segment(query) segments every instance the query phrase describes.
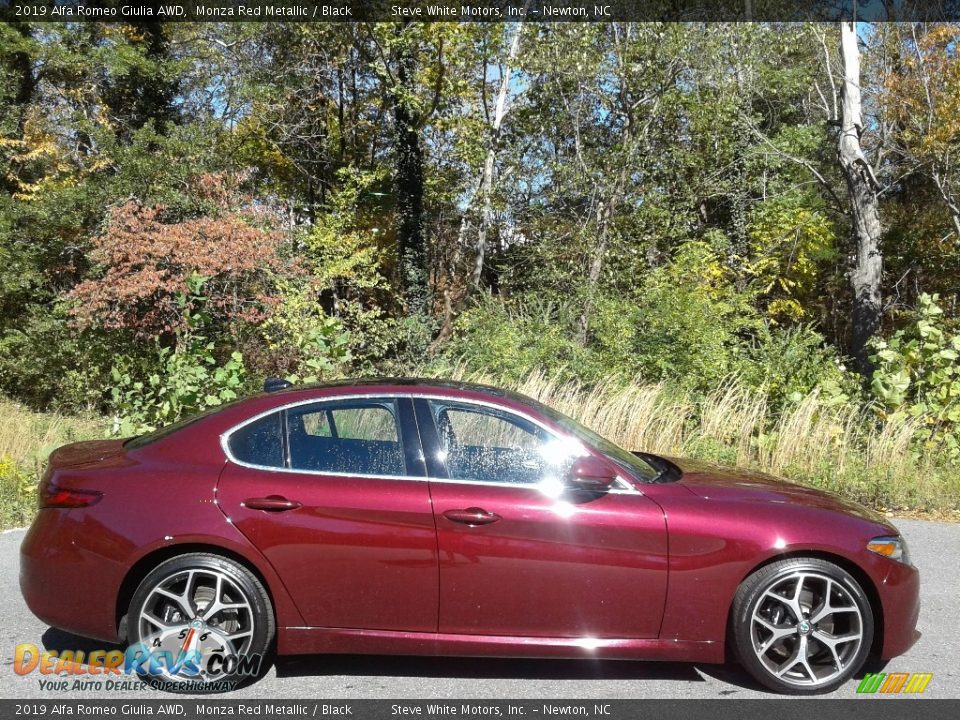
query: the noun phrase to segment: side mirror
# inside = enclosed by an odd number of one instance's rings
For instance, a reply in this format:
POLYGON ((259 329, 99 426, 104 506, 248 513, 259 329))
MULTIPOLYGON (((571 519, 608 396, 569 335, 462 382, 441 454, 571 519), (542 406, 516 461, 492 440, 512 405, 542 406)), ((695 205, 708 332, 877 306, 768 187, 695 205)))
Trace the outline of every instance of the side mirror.
POLYGON ((579 458, 575 461, 567 476, 567 483, 571 488, 593 492, 601 492, 607 490, 615 481, 616 475, 607 462, 590 454, 579 458))

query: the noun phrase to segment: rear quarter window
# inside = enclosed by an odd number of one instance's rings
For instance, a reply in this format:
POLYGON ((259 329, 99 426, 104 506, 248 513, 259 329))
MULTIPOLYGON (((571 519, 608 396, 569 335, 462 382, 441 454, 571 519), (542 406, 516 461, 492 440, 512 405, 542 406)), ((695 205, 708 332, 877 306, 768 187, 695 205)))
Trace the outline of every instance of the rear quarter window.
POLYGON ((248 424, 233 432, 229 437, 228 446, 231 454, 237 461, 248 464, 281 469, 284 465, 281 412, 275 412, 248 424))

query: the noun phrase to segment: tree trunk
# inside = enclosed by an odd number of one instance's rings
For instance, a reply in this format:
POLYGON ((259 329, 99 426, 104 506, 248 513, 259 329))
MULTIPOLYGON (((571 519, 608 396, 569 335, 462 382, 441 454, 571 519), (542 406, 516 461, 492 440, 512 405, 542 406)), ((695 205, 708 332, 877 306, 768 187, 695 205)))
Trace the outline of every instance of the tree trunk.
POLYGON ((165 76, 165 66, 171 59, 169 27, 159 20, 138 20, 128 23, 128 27, 134 31, 135 40, 130 43, 139 47, 143 53, 143 62, 133 65, 129 71, 114 78, 109 75, 102 88, 103 99, 116 125, 117 137, 128 143, 134 132, 152 120, 157 132, 164 133, 177 117, 175 101, 179 88, 179 80, 165 76))
POLYGON ((603 265, 603 261, 607 252, 609 225, 612 207, 601 198, 597 205, 596 212, 596 223, 598 239, 591 258, 587 280, 586 296, 579 320, 577 334, 578 343, 583 347, 587 343, 590 319, 594 305, 596 290, 599 283, 603 265))
POLYGON ((863 130, 860 85, 860 63, 855 24, 844 21, 841 25, 841 50, 844 67, 844 80, 842 90, 842 123, 838 146, 838 156, 848 191, 856 250, 855 264, 850 276, 854 298, 850 339, 850 351, 859 373, 869 375, 873 369, 868 357, 867 343, 880 327, 882 309, 881 298, 882 257, 880 246, 881 228, 877 196, 877 182, 862 150, 860 140, 863 130))
POLYGON ((474 265, 470 285, 471 290, 477 289, 481 281, 487 246, 487 237, 493 221, 492 199, 497 145, 503 120, 507 111, 507 100, 513 64, 519 53, 524 24, 519 23, 508 54, 501 79, 490 136, 488 140, 489 145, 485 161, 481 183, 482 203, 482 214, 477 239, 474 265))
MULTIPOLYGON (((14 140, 19 141, 23 139, 28 108, 33 99, 37 83, 31 56, 25 51, 19 51, 2 57, 4 69, 12 76, 16 90, 11 101, 10 111, 15 121, 14 140)), ((19 186, 15 173, 2 173, 0 177, 0 189, 5 193, 12 194, 18 190, 19 186)), ((32 34, 28 24, 18 21, 14 21, 9 24, 24 38, 30 38, 32 34)))
MULTIPOLYGON (((406 46, 402 40, 398 44, 396 63, 396 79, 399 86, 394 93, 393 101, 396 142, 396 164, 395 185, 398 213, 398 238, 400 279, 407 305, 408 315, 425 314, 429 311, 428 295, 429 291, 428 265, 423 224, 424 173, 422 148, 420 142, 418 122, 405 97, 413 94, 415 77, 415 59, 413 49, 406 46)), ((402 33, 402 28, 398 26, 397 33, 402 33)))
MULTIPOLYGON (((9 67, 15 79, 15 84, 17 89, 12 101, 16 112, 16 139, 22 139, 26 113, 26 109, 32 100, 36 88, 37 80, 34 71, 31 57, 24 50, 11 54, 9 61, 9 67)), ((23 38, 30 38, 32 34, 28 24, 18 21, 9 23, 23 38)))

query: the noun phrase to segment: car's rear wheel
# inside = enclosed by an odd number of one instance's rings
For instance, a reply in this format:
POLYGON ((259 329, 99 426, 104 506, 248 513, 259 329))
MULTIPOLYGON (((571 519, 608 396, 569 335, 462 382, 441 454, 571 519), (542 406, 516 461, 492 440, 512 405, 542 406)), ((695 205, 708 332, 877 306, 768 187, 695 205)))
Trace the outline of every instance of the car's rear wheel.
POLYGON ((144 660, 136 665, 141 679, 165 690, 194 693, 226 691, 245 681, 256 677, 266 669, 266 657, 274 636, 275 628, 272 605, 264 587, 248 569, 233 560, 209 553, 190 553, 164 561, 143 579, 131 600, 128 619, 131 646, 139 646, 144 660))
POLYGON ((792 558, 775 562, 760 569, 747 578, 740 587, 734 601, 731 629, 738 658, 746 670, 760 683, 777 692, 789 694, 819 694, 832 691, 851 678, 863 665, 870 651, 875 627, 870 604, 861 586, 852 575, 835 564, 819 558, 792 558))

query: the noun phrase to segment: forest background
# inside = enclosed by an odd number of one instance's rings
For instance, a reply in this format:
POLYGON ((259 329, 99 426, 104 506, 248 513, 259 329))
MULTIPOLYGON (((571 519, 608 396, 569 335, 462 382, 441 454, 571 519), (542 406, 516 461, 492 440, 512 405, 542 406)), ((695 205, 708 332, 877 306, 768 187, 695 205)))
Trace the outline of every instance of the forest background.
POLYGON ((832 490, 882 509, 960 518, 960 24, 359 23, 353 24, 65 23, 0 23, 0 525, 21 525, 33 512, 38 474, 51 448, 74 439, 139 433, 258 390, 268 375, 309 383, 343 376, 426 375, 484 380, 534 394, 628 447, 748 466, 832 490))

